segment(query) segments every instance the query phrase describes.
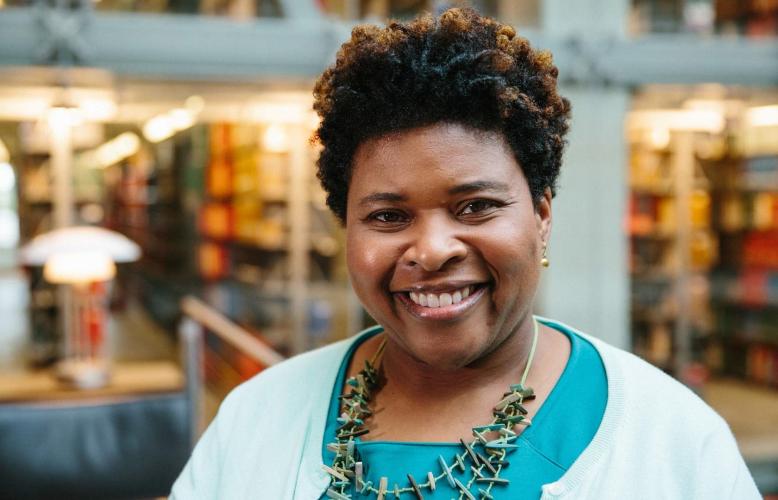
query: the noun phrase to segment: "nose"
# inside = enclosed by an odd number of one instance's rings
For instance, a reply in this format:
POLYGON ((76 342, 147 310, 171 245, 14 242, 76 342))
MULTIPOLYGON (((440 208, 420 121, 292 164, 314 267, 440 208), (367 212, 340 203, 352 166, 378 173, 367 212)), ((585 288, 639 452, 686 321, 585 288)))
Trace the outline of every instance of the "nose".
POLYGON ((410 234, 412 239, 402 257, 402 264, 412 267, 418 266, 425 271, 432 272, 443 270, 448 264, 460 261, 467 256, 467 245, 459 238, 447 222, 439 219, 432 219, 417 222, 415 229, 410 234))

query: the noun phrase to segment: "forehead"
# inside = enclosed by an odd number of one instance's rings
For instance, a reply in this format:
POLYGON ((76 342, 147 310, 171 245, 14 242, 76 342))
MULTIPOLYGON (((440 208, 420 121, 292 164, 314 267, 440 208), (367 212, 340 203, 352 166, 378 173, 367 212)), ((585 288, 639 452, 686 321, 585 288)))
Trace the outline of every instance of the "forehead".
POLYGON ((406 192, 433 188, 439 185, 449 187, 459 184, 488 181, 511 185, 519 189, 526 183, 522 172, 509 146, 501 133, 477 130, 457 124, 438 124, 399 132, 366 141, 360 145, 354 156, 352 175, 349 190, 349 198, 357 194, 361 196, 368 192, 391 190, 406 192))

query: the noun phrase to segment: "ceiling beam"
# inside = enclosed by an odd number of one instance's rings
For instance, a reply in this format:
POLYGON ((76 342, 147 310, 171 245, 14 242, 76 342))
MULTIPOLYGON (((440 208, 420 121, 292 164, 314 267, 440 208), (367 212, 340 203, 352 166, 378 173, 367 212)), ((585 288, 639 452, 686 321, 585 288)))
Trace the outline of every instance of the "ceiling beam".
MULTIPOLYGON (((349 37, 350 25, 323 17, 302 16, 282 19, 258 19, 245 23, 218 17, 163 14, 94 12, 78 34, 79 40, 70 42, 78 51, 78 64, 107 70, 121 76, 173 80, 246 81, 314 78, 332 61, 340 44, 349 37)), ((755 40, 725 37, 699 37, 691 35, 652 35, 637 39, 608 38, 592 39, 577 35, 559 37, 536 32, 523 32, 535 45, 551 50, 560 69, 560 79, 566 84, 634 86, 653 83, 673 83, 688 84, 712 82, 758 86, 778 86, 778 39, 755 40)), ((51 51, 50 40, 41 37, 41 13, 34 8, 6 8, 0 10, 0 65, 23 66, 46 64, 45 50, 51 51)))

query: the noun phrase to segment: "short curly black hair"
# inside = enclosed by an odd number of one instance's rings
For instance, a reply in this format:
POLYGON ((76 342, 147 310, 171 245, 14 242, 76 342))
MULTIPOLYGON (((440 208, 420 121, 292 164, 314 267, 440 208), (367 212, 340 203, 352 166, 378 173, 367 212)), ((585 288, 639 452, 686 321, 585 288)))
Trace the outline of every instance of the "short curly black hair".
POLYGON ((449 9, 436 18, 426 15, 407 23, 391 22, 385 27, 362 25, 354 28, 350 40, 342 45, 335 61, 319 78, 314 89, 314 108, 322 119, 314 138, 323 146, 318 161, 318 177, 327 195, 327 205, 341 221, 345 222, 353 154, 363 141, 396 132, 439 123, 455 123, 486 131, 497 131, 504 135, 525 175, 534 201, 540 200, 548 187, 555 194, 570 113, 570 104, 557 90, 558 69, 553 65, 550 53, 533 49, 526 39, 517 36, 513 28, 481 15, 471 9, 449 9))

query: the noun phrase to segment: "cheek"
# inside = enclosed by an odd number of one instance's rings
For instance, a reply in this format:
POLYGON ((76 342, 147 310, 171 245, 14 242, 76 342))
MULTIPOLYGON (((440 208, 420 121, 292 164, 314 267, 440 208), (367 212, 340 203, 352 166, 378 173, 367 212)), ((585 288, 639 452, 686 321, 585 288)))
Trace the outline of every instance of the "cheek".
POLYGON ((539 276, 540 259, 536 234, 533 230, 535 226, 522 226, 529 228, 525 230, 519 230, 516 225, 507 225, 496 232, 501 237, 492 239, 486 244, 482 245, 482 254, 484 259, 496 274, 503 294, 512 295, 522 295, 528 290, 533 290, 539 276))
POLYGON ((367 235, 347 231, 346 253, 347 268, 355 291, 359 297, 380 291, 381 282, 391 266, 385 247, 372 239, 367 235))

